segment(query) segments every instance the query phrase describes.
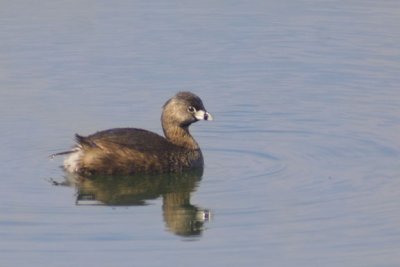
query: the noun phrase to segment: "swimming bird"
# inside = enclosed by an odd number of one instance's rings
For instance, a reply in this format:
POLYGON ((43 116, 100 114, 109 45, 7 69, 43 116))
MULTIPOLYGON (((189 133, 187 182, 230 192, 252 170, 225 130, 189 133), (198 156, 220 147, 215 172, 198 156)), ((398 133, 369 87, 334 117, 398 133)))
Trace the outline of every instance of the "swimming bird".
POLYGON ((198 144, 189 132, 189 125, 200 120, 213 120, 212 115, 206 111, 202 101, 198 96, 190 92, 179 92, 165 103, 162 110, 161 121, 165 137, 150 131, 136 128, 117 128, 100 131, 88 136, 75 135, 76 144, 71 150, 55 154, 51 156, 66 155, 63 166, 67 172, 85 176, 100 175, 126 175, 143 173, 144 174, 175 173, 199 168, 203 168, 204 162, 202 153, 198 144))

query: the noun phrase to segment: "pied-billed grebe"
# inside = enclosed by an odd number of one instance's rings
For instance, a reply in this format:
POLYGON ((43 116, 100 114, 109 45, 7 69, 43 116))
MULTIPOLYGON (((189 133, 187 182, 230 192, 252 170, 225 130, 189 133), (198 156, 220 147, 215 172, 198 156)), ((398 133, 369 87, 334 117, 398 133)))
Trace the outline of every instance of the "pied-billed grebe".
POLYGON ((164 173, 179 172, 203 167, 203 157, 199 146, 189 132, 189 126, 199 120, 213 120, 211 114, 207 112, 200 98, 191 92, 179 92, 164 104, 161 119, 165 138, 155 133, 146 130, 134 128, 118 128, 101 131, 86 137, 76 135, 77 144, 72 150, 55 154, 54 155, 68 155, 64 162, 64 167, 66 171, 86 176, 91 175, 116 175, 146 173, 164 173))

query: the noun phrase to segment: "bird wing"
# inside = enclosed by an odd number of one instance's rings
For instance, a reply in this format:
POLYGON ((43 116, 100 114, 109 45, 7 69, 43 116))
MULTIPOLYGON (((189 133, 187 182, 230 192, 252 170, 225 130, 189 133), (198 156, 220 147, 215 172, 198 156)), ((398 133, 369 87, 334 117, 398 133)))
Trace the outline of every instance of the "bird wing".
POLYGON ((163 150, 170 149, 174 146, 170 142, 163 137, 155 133, 146 130, 134 128, 116 128, 98 132, 89 136, 85 137, 78 135, 76 137, 78 144, 82 146, 97 147, 107 146, 112 143, 123 147, 136 150, 142 152, 147 152, 163 150))

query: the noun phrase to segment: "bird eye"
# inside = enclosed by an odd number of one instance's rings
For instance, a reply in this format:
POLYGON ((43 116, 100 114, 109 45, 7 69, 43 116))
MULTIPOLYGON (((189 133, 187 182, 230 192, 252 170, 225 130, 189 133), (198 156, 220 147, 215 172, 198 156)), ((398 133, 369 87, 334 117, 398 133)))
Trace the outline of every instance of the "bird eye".
POLYGON ((196 108, 192 107, 194 106, 189 106, 187 110, 189 111, 187 112, 194 113, 196 112, 196 108))

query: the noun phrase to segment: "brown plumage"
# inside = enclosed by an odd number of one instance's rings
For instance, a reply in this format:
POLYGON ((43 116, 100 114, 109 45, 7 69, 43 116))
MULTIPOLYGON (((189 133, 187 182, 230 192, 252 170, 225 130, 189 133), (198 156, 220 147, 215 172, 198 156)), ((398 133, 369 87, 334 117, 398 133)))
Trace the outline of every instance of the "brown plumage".
POLYGON ((212 120, 212 116, 206 111, 200 98, 191 92, 180 92, 166 102, 163 108, 161 119, 165 138, 155 133, 146 130, 134 128, 118 128, 101 131, 86 137, 76 135, 77 145, 70 151, 58 153, 54 155, 69 154, 63 163, 66 171, 83 175, 112 175, 146 173, 163 173, 180 172, 192 169, 203 168, 203 157, 199 146, 189 132, 189 126, 199 120, 212 120))

